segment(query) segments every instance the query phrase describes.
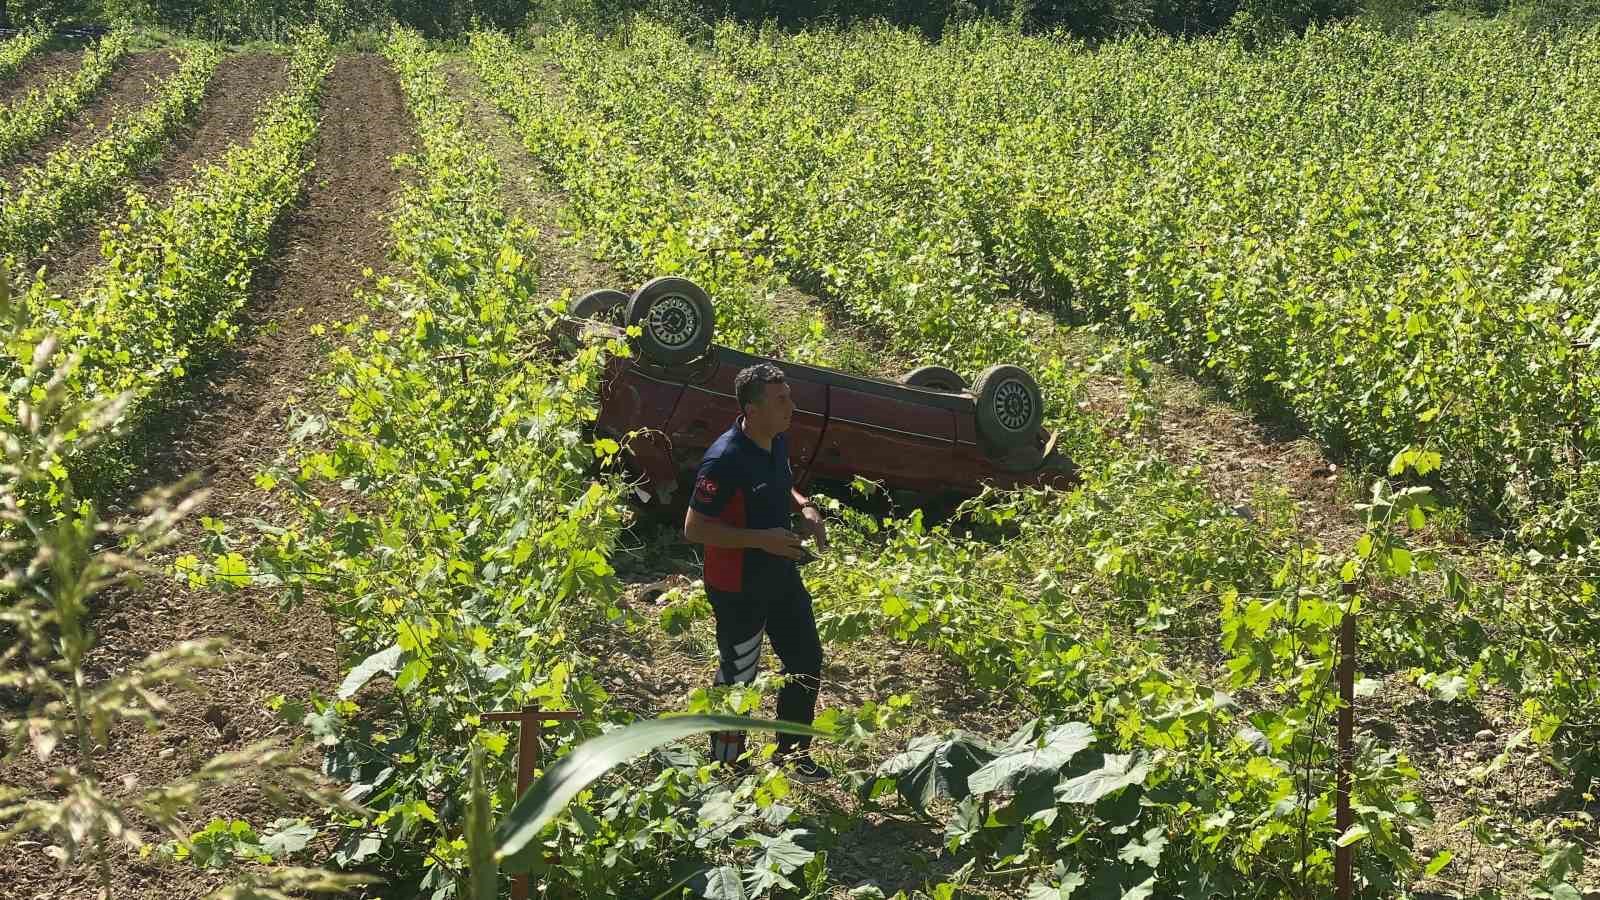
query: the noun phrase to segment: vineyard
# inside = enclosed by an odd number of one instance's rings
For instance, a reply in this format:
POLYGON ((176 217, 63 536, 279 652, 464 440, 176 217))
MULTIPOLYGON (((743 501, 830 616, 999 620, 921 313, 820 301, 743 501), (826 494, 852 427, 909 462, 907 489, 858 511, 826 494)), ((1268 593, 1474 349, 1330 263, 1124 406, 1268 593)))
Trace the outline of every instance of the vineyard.
POLYGON ((155 50, 125 28, 67 47, 30 32, 0 42, 0 311, 6 323, 0 476, 0 882, 19 897, 506 896, 519 875, 544 897, 1312 898, 1336 896, 1336 859, 1353 860, 1353 897, 1582 897, 1600 888, 1594 777, 1600 774, 1600 454, 1600 170, 1600 32, 1433 20, 1404 35, 1352 21, 1281 41, 1131 37, 1094 46, 981 22, 949 28, 938 41, 884 25, 784 31, 727 23, 699 34, 641 16, 605 34, 563 25, 435 44, 396 26, 364 50, 309 27, 270 51, 194 41, 155 50), (865 481, 823 495, 833 546, 804 569, 825 651, 818 754, 838 775, 823 785, 796 784, 762 752, 747 774, 706 762, 697 716, 769 716, 781 676, 713 689, 717 642, 696 548, 635 500, 623 444, 593 433, 606 361, 635 350, 617 338, 562 343, 560 321, 585 291, 690 277, 715 298, 719 344, 888 380, 929 363, 966 373, 1009 362, 1034 374, 1077 487, 986 492, 949 512, 905 508, 865 481), (518 729, 491 716, 530 707, 575 714, 544 730, 545 779, 518 804, 518 729))

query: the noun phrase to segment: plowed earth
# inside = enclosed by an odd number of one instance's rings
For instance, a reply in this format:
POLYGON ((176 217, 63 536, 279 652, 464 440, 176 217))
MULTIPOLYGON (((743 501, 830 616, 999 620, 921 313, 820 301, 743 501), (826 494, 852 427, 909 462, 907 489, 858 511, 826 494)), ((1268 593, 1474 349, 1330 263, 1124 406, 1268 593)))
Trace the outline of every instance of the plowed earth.
MULTIPOLYGON (((413 130, 395 77, 380 56, 358 53, 341 57, 325 85, 316 160, 300 206, 286 215, 265 271, 257 271, 239 345, 204 370, 192 374, 187 392, 143 441, 150 465, 144 480, 157 485, 183 473, 198 472, 211 491, 204 513, 234 523, 271 515, 269 499, 253 485, 253 475, 277 455, 287 408, 305 390, 324 353, 311 326, 354 318, 361 308, 354 295, 364 268, 385 269, 387 230, 382 220, 405 182, 389 159, 412 146, 413 130)), ((129 795, 124 778, 146 788, 185 775, 213 756, 269 737, 296 738, 297 732, 266 709, 270 697, 302 698, 313 691, 330 694, 339 677, 330 620, 314 607, 281 615, 268 594, 252 592, 223 595, 155 583, 110 600, 97 616, 100 641, 91 663, 101 677, 158 650, 189 639, 227 638, 221 666, 197 673, 195 692, 168 694, 172 707, 158 733, 119 729, 95 760, 113 797, 129 795)), ((205 896, 224 876, 182 863, 123 852, 114 860, 114 898, 187 898, 205 896)), ((9 899, 94 897, 92 870, 58 872, 40 844, 13 844, 0 858, 0 893, 9 899)), ((244 818, 259 826, 293 811, 273 808, 256 785, 242 782, 209 792, 189 815, 192 831, 213 818, 244 818)), ((43 785, 40 772, 12 772, 0 780, 43 785)), ((259 80, 234 70, 233 88, 256 87, 259 80)), ((190 537, 176 551, 204 553, 200 539, 190 537)), ((227 132, 230 140, 246 140, 248 131, 227 132)), ((202 124, 197 139, 211 132, 202 124)), ((248 127, 248 114, 235 123, 248 127)))
POLYGON ((155 98, 162 82, 177 70, 179 59, 169 50, 132 53, 113 71, 104 88, 64 125, 54 131, 44 140, 0 170, 0 179, 13 180, 16 173, 30 166, 39 164, 50 154, 70 142, 91 142, 99 137, 98 133, 114 121, 133 112, 155 98))
POLYGON ((32 89, 40 86, 56 75, 76 70, 82 64, 83 54, 82 50, 58 50, 37 54, 25 61, 11 78, 0 81, 0 105, 9 105, 32 89))
MULTIPOLYGON (((128 186, 144 193, 153 205, 164 205, 176 186, 192 175, 197 165, 218 161, 231 145, 249 141, 254 119, 261 104, 287 84, 285 59, 274 54, 248 53, 224 57, 210 81, 196 120, 128 186)), ((97 223, 77 230, 35 262, 46 267, 51 288, 62 293, 70 292, 100 260, 99 231, 123 219, 125 205, 118 200, 97 223)))

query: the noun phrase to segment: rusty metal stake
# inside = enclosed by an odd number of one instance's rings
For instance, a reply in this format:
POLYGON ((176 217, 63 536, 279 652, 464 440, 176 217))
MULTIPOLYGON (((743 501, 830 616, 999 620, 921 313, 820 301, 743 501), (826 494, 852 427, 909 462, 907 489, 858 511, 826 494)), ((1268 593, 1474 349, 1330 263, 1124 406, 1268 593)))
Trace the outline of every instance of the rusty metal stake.
MULTIPOLYGON (((1337 679, 1341 704, 1338 714, 1336 805, 1336 828, 1342 837, 1353 824, 1351 806, 1351 763, 1353 756, 1353 712, 1356 647, 1356 614, 1348 609, 1341 620, 1337 679)), ((1335 847, 1336 900, 1350 900, 1353 894, 1353 845, 1335 847)), ((1354 596, 1353 585, 1348 585, 1346 594, 1354 596)))
MULTIPOLYGON (((519 800, 531 784, 533 775, 538 766, 542 729, 544 722, 574 721, 581 718, 582 714, 576 710, 553 711, 542 711, 536 706, 526 706, 516 712, 493 712, 482 715, 485 722, 519 722, 517 793, 519 800)), ((528 874, 514 875, 512 896, 514 900, 528 900, 530 888, 528 874)))

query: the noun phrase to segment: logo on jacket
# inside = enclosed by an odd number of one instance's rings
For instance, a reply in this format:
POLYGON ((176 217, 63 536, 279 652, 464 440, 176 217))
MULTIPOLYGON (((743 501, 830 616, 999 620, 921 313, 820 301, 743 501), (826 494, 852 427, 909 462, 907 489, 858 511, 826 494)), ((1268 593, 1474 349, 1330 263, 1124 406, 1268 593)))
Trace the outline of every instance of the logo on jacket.
POLYGON ((696 482, 695 492, 696 498, 704 502, 709 502, 714 499, 718 491, 718 486, 715 480, 706 477, 702 477, 696 482))

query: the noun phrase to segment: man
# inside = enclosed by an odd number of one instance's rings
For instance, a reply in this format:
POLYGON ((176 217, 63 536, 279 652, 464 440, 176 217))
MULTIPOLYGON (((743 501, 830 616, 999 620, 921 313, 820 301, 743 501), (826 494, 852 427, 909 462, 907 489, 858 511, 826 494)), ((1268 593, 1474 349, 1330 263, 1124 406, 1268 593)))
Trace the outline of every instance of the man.
MULTIPOLYGON (((685 539, 705 545, 704 582, 715 616, 720 662, 715 684, 744 684, 755 680, 764 636, 769 637, 787 678, 777 700, 778 719, 811 724, 820 685, 822 651, 809 595, 795 562, 804 555, 800 536, 788 528, 792 511, 802 513, 804 531, 816 537, 819 548, 826 547, 826 531, 818 507, 794 489, 786 435, 795 407, 781 369, 762 363, 739 372, 734 384, 742 416, 708 448, 698 471, 684 526, 685 539)), ((831 773, 811 759, 809 738, 779 733, 777 740, 779 756, 797 781, 814 782, 831 778, 831 773)), ((711 759, 742 770, 746 736, 741 732, 718 732, 711 736, 711 759)))

